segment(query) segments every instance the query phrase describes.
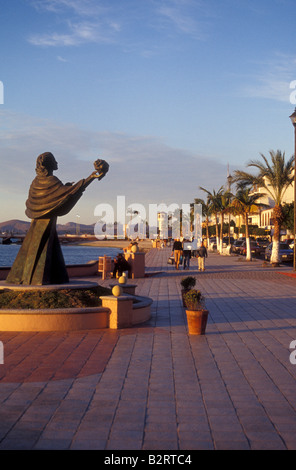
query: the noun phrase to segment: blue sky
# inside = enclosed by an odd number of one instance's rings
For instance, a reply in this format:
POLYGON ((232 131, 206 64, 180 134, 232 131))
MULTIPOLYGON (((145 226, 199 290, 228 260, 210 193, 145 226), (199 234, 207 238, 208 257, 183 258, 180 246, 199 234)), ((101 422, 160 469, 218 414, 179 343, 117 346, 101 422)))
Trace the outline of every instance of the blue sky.
POLYGON ((190 203, 197 197, 206 196, 197 189, 200 185, 212 191, 225 184, 228 164, 231 171, 244 167, 247 162, 272 149, 285 151, 288 158, 293 152, 293 130, 289 118, 295 107, 290 100, 290 82, 296 79, 296 52, 293 40, 295 1, 289 0, 0 0, 0 44, 1 56, 0 79, 4 86, 4 103, 0 105, 0 141, 1 161, 0 194, 1 221, 16 218, 26 220, 24 204, 30 184, 35 175, 35 160, 40 153, 51 150, 59 163, 57 175, 64 183, 86 177, 93 171, 93 161, 100 157, 109 161, 110 171, 102 181, 92 183, 71 213, 59 221, 64 222, 72 220, 79 214, 81 223, 95 223, 94 210, 97 204, 109 203, 116 208, 116 195, 126 195, 126 204, 173 203, 190 203))

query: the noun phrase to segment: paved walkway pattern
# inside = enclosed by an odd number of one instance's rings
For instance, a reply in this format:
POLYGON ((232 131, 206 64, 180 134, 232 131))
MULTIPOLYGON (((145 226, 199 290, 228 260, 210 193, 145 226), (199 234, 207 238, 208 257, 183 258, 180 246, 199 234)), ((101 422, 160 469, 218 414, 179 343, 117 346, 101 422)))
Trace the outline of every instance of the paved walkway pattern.
MULTIPOLYGON (((161 250, 153 249, 146 255, 147 275, 144 279, 136 279, 137 294, 151 297, 153 301, 151 321, 141 327, 117 331, 99 330, 58 333, 26 333, 0 332, 0 339, 4 346, 4 364, 0 366, 0 449, 77 449, 136 450, 251 449, 296 449, 296 366, 290 362, 290 342, 296 339, 296 279, 284 274, 293 272, 291 268, 281 267, 277 270, 263 266, 261 261, 247 263, 233 257, 210 254, 206 262, 207 268, 204 273, 197 272, 197 261, 193 260, 189 271, 177 271, 167 263, 169 252, 168 248, 161 250), (205 336, 188 336, 185 312, 181 302, 180 280, 189 274, 196 276, 197 286, 206 296, 210 314, 205 336)), ((100 281, 107 286, 110 281, 100 281)))

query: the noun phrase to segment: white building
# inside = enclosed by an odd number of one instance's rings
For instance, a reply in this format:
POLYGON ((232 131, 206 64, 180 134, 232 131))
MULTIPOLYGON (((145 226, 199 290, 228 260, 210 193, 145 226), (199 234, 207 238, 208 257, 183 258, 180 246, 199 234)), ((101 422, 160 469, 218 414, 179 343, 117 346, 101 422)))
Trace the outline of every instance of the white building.
MULTIPOLYGON (((258 225, 259 228, 263 228, 266 230, 272 230, 273 226, 272 215, 273 217, 273 209, 275 205, 274 201, 264 188, 259 187, 253 189, 258 193, 263 193, 262 197, 259 202, 266 205, 266 209, 262 209, 257 212, 259 213, 251 214, 249 218, 249 223, 254 225, 258 225)), ((294 184, 292 183, 287 189, 283 197, 283 202, 289 204, 294 201, 294 184)))

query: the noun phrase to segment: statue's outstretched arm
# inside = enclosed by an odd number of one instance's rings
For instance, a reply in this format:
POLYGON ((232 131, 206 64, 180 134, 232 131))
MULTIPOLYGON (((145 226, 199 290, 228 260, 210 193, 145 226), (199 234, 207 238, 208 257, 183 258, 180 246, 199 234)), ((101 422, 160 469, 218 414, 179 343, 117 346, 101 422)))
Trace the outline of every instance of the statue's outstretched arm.
POLYGON ((109 169, 109 165, 106 161, 102 160, 96 160, 98 161, 94 162, 95 171, 91 173, 91 175, 87 178, 86 179, 84 185, 85 189, 94 179, 98 179, 99 181, 105 176, 109 169))

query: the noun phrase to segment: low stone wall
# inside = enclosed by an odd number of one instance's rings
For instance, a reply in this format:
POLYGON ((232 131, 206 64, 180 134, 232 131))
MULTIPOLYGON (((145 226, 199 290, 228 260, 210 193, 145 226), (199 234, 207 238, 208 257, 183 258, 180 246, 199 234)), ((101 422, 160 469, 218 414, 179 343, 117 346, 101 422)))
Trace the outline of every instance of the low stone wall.
POLYGON ((29 309, 0 309, 0 331, 67 331, 93 329, 109 328, 110 311, 108 308, 100 307, 93 307, 89 308, 49 309, 37 309, 33 310, 29 309))
MULTIPOLYGON (((85 264, 69 265, 66 266, 68 274, 70 278, 81 277, 89 277, 98 275, 98 260, 92 260, 85 264)), ((6 280, 6 279, 11 268, 12 267, 0 267, 0 280, 6 280)))
MULTIPOLYGON (((66 331, 96 329, 108 328, 113 329, 129 328, 147 322, 151 317, 151 305, 153 301, 150 297, 135 296, 136 285, 125 284, 123 295, 118 296, 110 295, 100 297, 102 303, 101 307, 72 308, 32 309, 0 309, 0 331, 66 331)), ((97 284, 79 281, 72 281, 70 285, 40 286, 37 289, 46 290, 58 290, 66 287, 82 289, 93 287, 97 284)), ((9 285, 8 288, 14 290, 22 290, 24 286, 9 285)), ((34 290, 37 286, 25 286, 29 290, 34 290)), ((0 282, 0 288, 5 289, 5 282, 0 282)))
POLYGON ((151 306, 153 301, 151 298, 143 297, 139 297, 139 296, 135 298, 139 301, 136 301, 133 305, 132 325, 136 325, 144 323, 150 319, 151 317, 151 306))
POLYGON ((6 280, 6 279, 11 268, 9 267, 0 267, 0 280, 6 280))
POLYGON ((94 260, 96 261, 89 261, 89 262, 85 264, 73 265, 68 265, 66 266, 68 274, 70 278, 79 277, 89 277, 98 275, 98 260, 94 260))
POLYGON ((70 331, 108 328, 113 329, 129 328, 144 323, 150 319, 152 299, 143 297, 128 295, 123 295, 119 297, 111 296, 101 297, 102 301, 102 307, 55 309, 0 309, 0 331, 70 331))

